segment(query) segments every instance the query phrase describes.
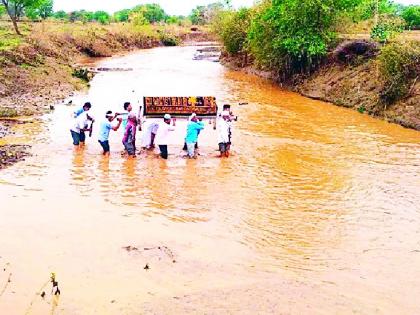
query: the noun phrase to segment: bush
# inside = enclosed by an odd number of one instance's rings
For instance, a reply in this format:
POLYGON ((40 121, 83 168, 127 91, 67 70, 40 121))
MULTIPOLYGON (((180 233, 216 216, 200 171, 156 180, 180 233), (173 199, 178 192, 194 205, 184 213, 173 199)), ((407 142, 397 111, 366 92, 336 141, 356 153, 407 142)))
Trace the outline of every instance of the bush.
POLYGON ((402 15, 401 15, 406 22, 408 27, 411 29, 419 29, 420 27, 420 5, 412 5, 407 7, 403 10, 402 15))
POLYGON ((390 104, 406 96, 415 80, 417 79, 420 73, 420 47, 416 41, 403 43, 391 43, 385 46, 382 50, 379 59, 379 67, 384 85, 380 95, 382 101, 386 104, 390 104))
POLYGON ((160 38, 161 41, 164 46, 178 46, 179 44, 179 39, 174 35, 164 31, 164 32, 161 33, 160 38))
POLYGON ((371 34, 371 38, 381 43, 384 43, 393 38, 397 33, 401 33, 405 27, 405 21, 398 17, 393 17, 385 16, 381 17, 381 21, 372 29, 371 34))

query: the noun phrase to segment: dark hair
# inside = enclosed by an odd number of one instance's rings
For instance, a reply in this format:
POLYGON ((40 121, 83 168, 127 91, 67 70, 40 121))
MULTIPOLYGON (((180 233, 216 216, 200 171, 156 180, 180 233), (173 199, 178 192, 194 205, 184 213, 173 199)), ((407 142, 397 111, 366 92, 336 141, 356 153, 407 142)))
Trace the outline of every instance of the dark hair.
POLYGON ((108 115, 112 115, 112 111, 107 111, 106 113, 106 117, 108 117, 108 115))
POLYGON ((86 107, 90 109, 92 106, 90 102, 86 102, 83 106, 84 107, 86 107))
POLYGON ((124 105, 124 110, 127 110, 129 105, 132 103, 129 102, 125 102, 124 105))

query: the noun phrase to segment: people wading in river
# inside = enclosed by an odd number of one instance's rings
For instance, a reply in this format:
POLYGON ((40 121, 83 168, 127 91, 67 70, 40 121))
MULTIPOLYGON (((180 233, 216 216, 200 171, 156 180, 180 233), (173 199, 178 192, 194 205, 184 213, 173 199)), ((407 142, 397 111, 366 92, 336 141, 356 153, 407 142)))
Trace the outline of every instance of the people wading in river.
POLYGON ((105 119, 101 122, 100 127, 98 138, 98 142, 99 142, 103 149, 103 155, 107 156, 111 155, 110 154, 109 135, 111 130, 117 131, 120 127, 122 122, 122 118, 118 118, 116 117, 120 114, 116 113, 114 116, 111 110, 106 113, 105 119), (114 126, 113 127, 111 123, 117 118, 118 122, 118 124, 114 126))
MULTIPOLYGON (((73 111, 72 115, 75 120, 81 115, 88 112, 91 108, 92 106, 90 102, 86 102, 83 106, 73 111)), ((84 131, 80 131, 80 142, 84 143, 86 138, 85 133, 84 131)))
POLYGON ((159 123, 155 120, 151 120, 144 123, 144 133, 143 133, 141 146, 143 149, 150 150, 155 148, 155 140, 158 128, 159 128, 159 123))
POLYGON ((195 114, 191 119, 187 126, 187 132, 185 140, 187 148, 188 156, 190 158, 196 158, 196 152, 195 150, 198 138, 200 131, 204 129, 204 124, 201 120, 201 118, 199 122, 199 120, 195 114))
POLYGON ((128 120, 123 139, 122 141, 125 148, 125 150, 129 157, 135 157, 136 155, 136 144, 135 146, 136 139, 136 135, 137 121, 136 117, 132 114, 128 115, 128 120))
POLYGON ((229 157, 230 153, 231 141, 232 132, 231 115, 228 111, 223 111, 221 114, 221 119, 219 119, 217 126, 220 157, 229 157))
POLYGON ((89 116, 87 112, 89 110, 87 110, 82 113, 76 118, 74 120, 70 130, 73 141, 73 145, 78 148, 80 145, 84 145, 85 141, 85 132, 90 131, 91 131, 92 126, 92 124, 90 128, 88 127, 89 121, 90 121, 94 122, 93 118, 89 116))
MULTIPOLYGON (((137 116, 133 113, 133 108, 130 102, 125 102, 123 106, 124 110, 124 111, 121 115, 123 118, 123 124, 122 124, 124 131, 128 123, 128 117, 131 115, 135 117, 137 116)), ((138 120, 137 123, 139 123, 138 120)))
POLYGON ((167 114, 165 114, 164 119, 163 121, 159 123, 159 127, 158 127, 155 141, 158 146, 159 146, 160 152, 160 156, 164 159, 168 159, 168 146, 170 134, 170 132, 175 130, 176 123, 176 119, 174 117, 172 120, 172 127, 171 124, 171 115, 167 114))
POLYGON ((73 112, 73 118, 75 119, 81 115, 82 113, 87 112, 91 109, 92 106, 90 102, 86 102, 83 106, 77 109, 73 112))

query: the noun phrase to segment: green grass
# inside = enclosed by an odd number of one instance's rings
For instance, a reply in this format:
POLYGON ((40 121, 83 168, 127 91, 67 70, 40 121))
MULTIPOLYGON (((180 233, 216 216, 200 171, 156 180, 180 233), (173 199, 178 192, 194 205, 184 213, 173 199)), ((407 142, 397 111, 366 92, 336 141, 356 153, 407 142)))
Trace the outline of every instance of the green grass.
POLYGON ((0 51, 12 50, 17 47, 22 43, 22 37, 15 34, 10 28, 6 26, 0 25, 0 51))

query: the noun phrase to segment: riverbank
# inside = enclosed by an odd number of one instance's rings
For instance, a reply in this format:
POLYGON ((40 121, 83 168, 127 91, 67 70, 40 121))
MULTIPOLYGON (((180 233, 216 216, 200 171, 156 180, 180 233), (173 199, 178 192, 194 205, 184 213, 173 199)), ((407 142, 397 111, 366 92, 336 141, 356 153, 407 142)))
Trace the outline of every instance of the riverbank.
MULTIPOLYGON (((409 83, 406 93, 396 101, 390 102, 385 102, 381 99, 386 83, 379 69, 381 50, 379 46, 367 40, 348 40, 330 52, 318 69, 310 75, 304 74, 299 74, 285 80, 279 71, 273 70, 262 70, 253 64, 251 57, 242 55, 230 56, 225 53, 222 58, 222 63, 229 68, 250 73, 277 82, 280 86, 291 90, 313 99, 325 101, 340 106, 356 110, 363 114, 367 114, 411 129, 420 130, 420 90, 419 69, 414 68, 413 72, 417 73, 409 83), (364 49, 358 53, 346 50, 350 47, 359 47, 360 43, 364 49)), ((419 43, 415 38, 412 43, 419 43)))
MULTIPOLYGON (((81 60, 88 58, 107 57, 129 52, 138 49, 148 49, 161 46, 172 46, 191 41, 206 41, 211 39, 207 32, 173 25, 159 26, 146 26, 136 27, 130 24, 119 23, 105 26, 94 23, 83 24, 55 22, 33 23, 22 23, 20 27, 24 36, 15 35, 10 23, 0 22, 0 118, 41 115, 54 109, 54 105, 69 97, 76 91, 84 90, 89 84, 89 80, 95 75, 89 72, 82 66, 78 66, 81 60)), ((27 155, 28 145, 12 147, 8 146, 0 146, 1 157, 0 167, 8 165, 19 160, 27 155)), ((11 125, 0 120, 1 138, 8 134, 11 125)))

